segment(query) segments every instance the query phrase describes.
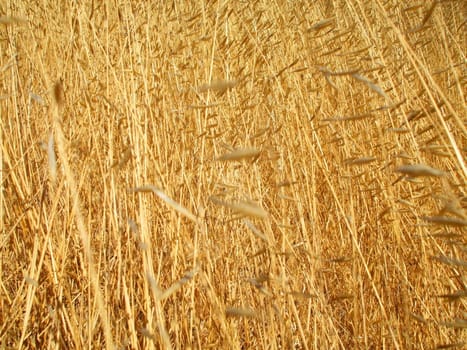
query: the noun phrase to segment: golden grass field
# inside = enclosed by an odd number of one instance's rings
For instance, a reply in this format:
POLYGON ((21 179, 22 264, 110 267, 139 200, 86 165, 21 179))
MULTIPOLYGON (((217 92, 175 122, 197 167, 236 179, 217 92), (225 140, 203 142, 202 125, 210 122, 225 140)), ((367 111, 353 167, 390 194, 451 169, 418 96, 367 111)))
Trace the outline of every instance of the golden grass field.
POLYGON ((466 349, 467 312, 466 167, 466 2, 460 1, 333 0, 303 1, 43 1, 5 0, 0 6, 1 107, 0 349, 466 349))

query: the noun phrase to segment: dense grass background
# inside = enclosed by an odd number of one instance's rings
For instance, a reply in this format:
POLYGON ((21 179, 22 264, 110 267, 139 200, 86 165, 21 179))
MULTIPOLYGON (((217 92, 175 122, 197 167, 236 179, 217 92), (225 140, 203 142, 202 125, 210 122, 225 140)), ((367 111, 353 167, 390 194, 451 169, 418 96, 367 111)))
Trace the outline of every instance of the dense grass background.
POLYGON ((464 1, 247 1, 40 1, 6 1, 0 5, 1 128, 0 347, 36 349, 132 348, 231 349, 430 349, 441 347, 463 348, 466 341, 466 206, 465 44, 466 6, 464 1), (422 164, 411 177, 400 171, 406 165, 422 164))

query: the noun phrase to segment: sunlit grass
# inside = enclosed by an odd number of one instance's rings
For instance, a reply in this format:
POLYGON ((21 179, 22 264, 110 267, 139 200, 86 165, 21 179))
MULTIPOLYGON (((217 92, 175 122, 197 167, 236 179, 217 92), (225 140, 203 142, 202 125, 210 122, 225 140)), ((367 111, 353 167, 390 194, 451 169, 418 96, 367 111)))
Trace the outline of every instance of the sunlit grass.
POLYGON ((465 6, 462 1, 383 1, 126 2, 46 2, 8 1, 0 7, 1 208, 0 259, 0 347, 36 349, 160 349, 406 349, 463 348, 466 343, 466 203, 465 6))

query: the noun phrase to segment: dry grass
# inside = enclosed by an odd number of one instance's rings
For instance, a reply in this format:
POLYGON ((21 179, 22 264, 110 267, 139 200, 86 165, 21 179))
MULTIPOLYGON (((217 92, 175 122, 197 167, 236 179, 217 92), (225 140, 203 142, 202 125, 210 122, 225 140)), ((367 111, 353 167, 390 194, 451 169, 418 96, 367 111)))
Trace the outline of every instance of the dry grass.
POLYGON ((169 349, 416 349, 461 348, 466 345, 466 195, 465 50, 466 6, 464 1, 409 2, 392 0, 290 1, 145 1, 47 1, 39 3, 6 0, 0 7, 1 107, 0 348, 5 349, 169 349))

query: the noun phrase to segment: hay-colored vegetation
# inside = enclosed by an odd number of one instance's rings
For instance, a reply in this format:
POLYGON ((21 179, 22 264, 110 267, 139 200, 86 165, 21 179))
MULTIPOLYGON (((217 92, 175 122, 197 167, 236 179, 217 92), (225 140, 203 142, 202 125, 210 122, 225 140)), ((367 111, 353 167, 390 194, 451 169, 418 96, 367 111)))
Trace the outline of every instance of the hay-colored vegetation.
POLYGON ((466 167, 466 3, 462 1, 339 0, 297 1, 43 1, 5 0, 0 6, 1 217, 0 238, 0 349, 428 349, 465 347, 467 322, 466 167))

